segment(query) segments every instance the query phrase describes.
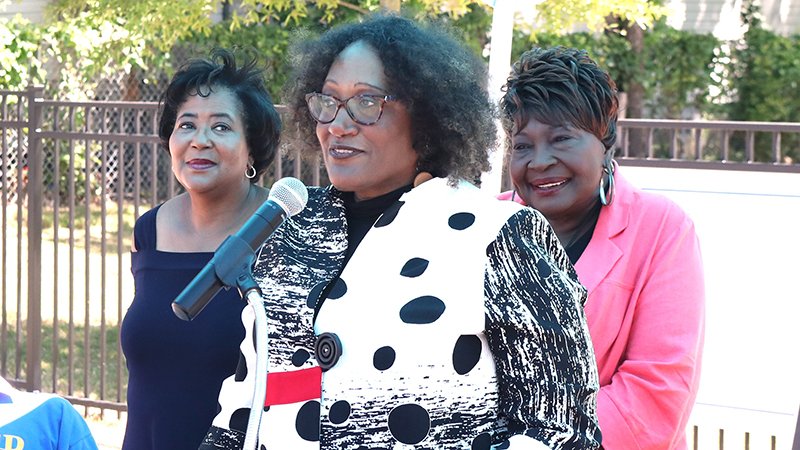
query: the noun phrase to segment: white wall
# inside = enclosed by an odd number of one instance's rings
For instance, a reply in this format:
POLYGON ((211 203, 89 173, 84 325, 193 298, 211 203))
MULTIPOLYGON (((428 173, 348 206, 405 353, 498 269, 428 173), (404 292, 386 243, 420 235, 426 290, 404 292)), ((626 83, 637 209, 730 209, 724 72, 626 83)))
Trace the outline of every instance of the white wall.
POLYGON ((707 325, 701 384, 693 419, 708 435, 699 439, 709 443, 699 448, 718 448, 718 427, 725 427, 726 449, 743 449, 744 431, 750 432, 750 449, 768 448, 769 436, 776 436, 777 449, 790 449, 800 398, 800 174, 626 167, 620 168, 631 182, 647 190, 661 193, 680 204, 694 220, 703 253, 707 291, 707 325), (729 447, 733 441, 743 445, 729 447))
POLYGON ((0 18, 9 18, 9 19, 17 14, 21 14, 26 19, 32 22, 39 23, 43 22, 44 18, 44 12, 45 8, 49 2, 49 0, 11 0, 11 1, 4 10, 0 10, 0 18))
MULTIPOLYGON (((668 23, 677 29, 694 31, 700 33, 712 33, 720 39, 733 40, 741 38, 746 30, 742 27, 740 16, 743 0, 668 0, 665 5, 669 8, 668 23)), ((783 35, 787 35, 800 33, 800 0, 762 0, 760 4, 762 17, 766 28, 783 35)))

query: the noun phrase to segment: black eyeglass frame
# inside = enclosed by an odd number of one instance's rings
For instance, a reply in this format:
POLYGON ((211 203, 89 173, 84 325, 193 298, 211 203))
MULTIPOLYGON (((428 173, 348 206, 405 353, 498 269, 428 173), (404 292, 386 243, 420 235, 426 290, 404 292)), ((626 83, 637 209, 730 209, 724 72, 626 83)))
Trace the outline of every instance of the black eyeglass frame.
POLYGON ((312 118, 320 124, 329 124, 335 120, 339 111, 343 106, 349 117, 356 123, 367 126, 377 123, 381 119, 386 102, 393 101, 397 101, 397 97, 392 95, 366 94, 357 94, 343 100, 333 96, 316 92, 305 94, 305 100, 312 118), (364 97, 378 101, 380 108, 377 118, 371 122, 365 122, 357 119, 348 106, 348 102, 353 99, 366 98, 364 97), (327 121, 323 121, 314 115, 309 104, 310 99, 314 97, 323 97, 333 99, 337 104, 336 110, 331 119, 327 121))

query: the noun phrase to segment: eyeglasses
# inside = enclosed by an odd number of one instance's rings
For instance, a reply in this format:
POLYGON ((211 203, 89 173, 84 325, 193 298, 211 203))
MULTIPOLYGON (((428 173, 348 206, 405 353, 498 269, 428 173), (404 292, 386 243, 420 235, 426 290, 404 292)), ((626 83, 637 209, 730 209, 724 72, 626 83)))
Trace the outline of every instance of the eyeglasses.
POLYGON ((309 93, 305 97, 311 116, 318 122, 322 124, 327 124, 332 122, 336 117, 340 108, 343 106, 352 120, 362 125, 371 125, 376 123, 380 118, 382 114, 384 106, 387 101, 395 101, 396 97, 389 95, 378 95, 364 94, 356 95, 344 100, 341 100, 332 96, 319 93, 309 93))

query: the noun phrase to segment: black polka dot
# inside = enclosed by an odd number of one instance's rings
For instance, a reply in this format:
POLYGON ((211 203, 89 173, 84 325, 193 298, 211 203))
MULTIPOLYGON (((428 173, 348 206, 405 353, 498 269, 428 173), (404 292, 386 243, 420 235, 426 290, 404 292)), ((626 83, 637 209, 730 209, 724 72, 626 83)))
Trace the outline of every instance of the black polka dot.
POLYGON ((260 444, 259 449, 260 450, 267 450, 266 446, 264 444, 260 444))
POLYGON ((301 367, 310 357, 309 352, 304 349, 299 349, 294 352, 291 359, 292 363, 295 367, 301 367))
POLYGON ((401 208, 405 203, 402 201, 397 201, 386 209, 379 219, 378 219, 374 225, 375 228, 383 227, 391 224, 395 219, 401 208))
POLYGON ((381 370, 387 370, 394 364, 396 355, 395 351, 392 347, 388 346, 384 346, 375 351, 373 358, 373 364, 376 369, 381 370))
POLYGON ((337 278, 327 297, 327 299, 335 300, 340 298, 346 294, 347 290, 347 286, 345 282, 341 278, 337 278))
POLYGON ((432 296, 422 296, 410 301, 403 306, 400 311, 400 318, 404 323, 413 324, 426 324, 434 322, 442 315, 445 309, 445 305, 443 301, 436 297, 432 296))
POLYGON ((475 214, 463 212, 454 214, 449 218, 448 223, 451 228, 457 230, 463 230, 469 227, 474 224, 475 218, 475 214))
POLYGON ((307 441, 319 441, 320 425, 319 417, 320 413, 320 403, 317 401, 308 401, 298 411, 295 423, 297 434, 303 439, 307 441))
POLYGON ((543 258, 539 258, 536 263, 537 270, 539 273, 540 277, 545 278, 550 276, 552 272, 550 264, 543 258))
POLYGON ((247 378, 248 370, 245 357, 240 350, 240 354, 235 374, 235 381, 238 382, 244 381, 247 378))
POLYGON ((347 401, 341 400, 334 403, 331 407, 329 415, 329 418, 332 423, 338 425, 343 423, 348 420, 351 410, 350 404, 347 401))
POLYGON ((307 306, 313 309, 318 301, 322 292, 328 283, 322 282, 317 284, 312 288, 307 297, 306 302, 307 306))
POLYGON ((479 337, 475 335, 463 335, 458 338, 453 351, 453 364, 455 371, 462 376, 472 370, 479 361, 481 353, 482 345, 479 337))
POLYGON ((247 430, 247 425, 249 418, 250 408, 240 408, 233 412, 230 419, 229 424, 229 429, 244 432, 247 430))
POLYGON ((428 412, 422 407, 416 404, 405 404, 397 407, 392 410, 389 415, 388 422, 389 429, 395 439, 404 444, 416 444, 422 441, 428 434, 430 427, 430 418, 428 412))
POLYGON ((423 274, 428 267, 429 261, 425 259, 419 258, 412 258, 406 262, 401 270, 400 275, 407 277, 417 277, 423 274))
POLYGON ((268 412, 270 410, 270 406, 269 405, 266 405, 265 407, 264 405, 263 412, 268 412))
POLYGON ((490 450, 491 446, 491 435, 488 433, 482 433, 474 438, 471 444, 471 450, 490 450))

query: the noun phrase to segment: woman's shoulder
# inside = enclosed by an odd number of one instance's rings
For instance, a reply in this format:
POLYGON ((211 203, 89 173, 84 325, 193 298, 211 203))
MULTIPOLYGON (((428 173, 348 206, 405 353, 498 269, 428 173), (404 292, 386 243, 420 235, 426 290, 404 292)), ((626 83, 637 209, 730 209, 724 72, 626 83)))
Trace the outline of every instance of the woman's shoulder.
POLYGON ((527 205, 522 198, 517 194, 515 190, 511 190, 502 192, 495 197, 499 200, 508 201, 510 200, 523 205, 527 205))
POLYGON ((321 186, 307 186, 308 197, 307 201, 303 209, 297 214, 293 216, 293 220, 300 221, 323 221, 337 218, 344 215, 344 208, 340 193, 336 189, 331 186, 319 187, 321 186))
POLYGON ((164 203, 161 203, 147 210, 136 218, 136 225, 145 224, 150 222, 154 222, 159 210, 160 210, 164 203))
POLYGON ((326 197, 333 194, 333 188, 330 186, 308 186, 307 188, 309 199, 318 199, 326 197))
POLYGON ((165 227, 172 227, 181 222, 182 218, 180 214, 180 202, 185 201, 186 193, 182 193, 167 200, 142 214, 135 222, 134 231, 135 247, 137 250, 152 249, 156 249, 157 235, 157 230, 165 231, 165 227))
POLYGON ((457 215, 461 209, 466 214, 482 217, 485 222, 494 220, 504 222, 521 209, 522 206, 514 202, 499 201, 494 194, 480 188, 466 180, 459 180, 453 181, 443 178, 435 178, 422 184, 405 194, 402 199, 409 200, 426 206, 435 204, 443 212, 449 211, 457 215))
POLYGON ((133 248, 137 251, 148 249, 155 248, 156 238, 156 221, 158 213, 164 204, 161 203, 141 214, 135 221, 133 234, 134 242, 133 248))
POLYGON ((619 194, 620 205, 633 217, 641 221, 650 223, 659 222, 676 225, 685 223, 689 225, 693 223, 691 218, 685 210, 673 200, 662 194, 656 192, 645 190, 631 184, 623 178, 620 177, 619 194))

